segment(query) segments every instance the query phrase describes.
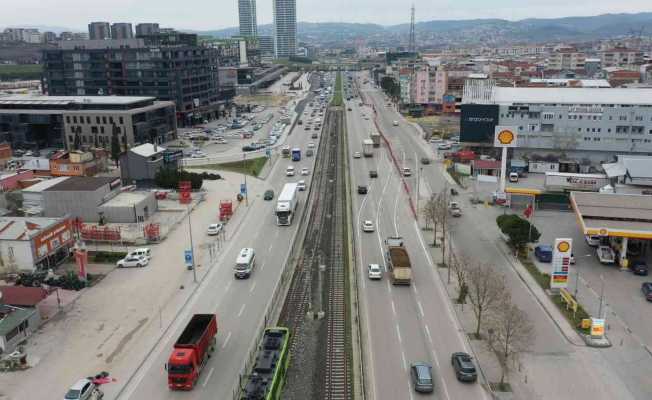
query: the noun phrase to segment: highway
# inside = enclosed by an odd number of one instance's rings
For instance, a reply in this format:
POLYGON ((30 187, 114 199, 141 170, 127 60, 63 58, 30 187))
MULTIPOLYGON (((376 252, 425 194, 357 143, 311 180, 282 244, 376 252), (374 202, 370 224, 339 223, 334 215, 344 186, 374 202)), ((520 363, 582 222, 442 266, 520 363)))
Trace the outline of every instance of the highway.
MULTIPOLYGON (((180 397, 196 399, 232 399, 232 390, 238 379, 238 375, 254 339, 258 334, 263 321, 265 310, 280 279, 280 272, 286 261, 293 237, 298 227, 296 221, 289 227, 277 227, 274 211, 277 196, 286 182, 304 179, 310 184, 315 158, 304 156, 299 163, 281 157, 276 163, 267 179, 267 186, 275 191, 274 201, 263 201, 262 197, 250 199, 248 215, 239 230, 228 240, 221 259, 215 264, 182 313, 120 394, 119 399, 176 399, 180 397), (185 394, 170 391, 167 386, 167 376, 164 368, 175 341, 190 318, 194 313, 216 313, 218 317, 217 351, 213 354, 193 391, 185 394), (245 280, 235 280, 232 269, 237 255, 242 247, 253 247, 256 252, 256 266, 250 278, 245 280), (298 170, 307 166, 311 172, 310 176, 297 176, 289 178, 285 176, 285 168, 291 164, 298 170)), ((300 129, 295 129, 285 142, 292 147, 299 147, 305 152, 308 142, 319 142, 300 129)), ((300 192, 299 214, 303 211, 306 192, 300 192)), ((210 221, 204 221, 204 230, 210 221)), ((311 93, 306 101, 313 98, 311 93)))
MULTIPOLYGON (((535 338, 530 350, 524 354, 522 361, 524 372, 528 377, 528 387, 541 398, 574 399, 578 398, 607 399, 620 399, 641 398, 633 396, 619 374, 610 363, 606 354, 598 350, 572 344, 561 332, 510 265, 512 260, 499 248, 495 219, 500 210, 487 209, 482 205, 472 206, 466 197, 461 195, 459 199, 463 209, 463 216, 452 224, 453 247, 457 252, 493 265, 496 271, 504 274, 514 302, 529 315, 534 325, 535 338)), ((440 164, 436 162, 429 165, 417 165, 421 157, 433 157, 433 151, 413 127, 391 107, 385 107, 386 101, 383 94, 368 85, 364 85, 363 92, 367 101, 371 101, 378 113, 378 125, 390 141, 398 158, 405 158, 405 165, 422 170, 421 192, 439 192, 450 186, 443 178, 440 164), (399 121, 399 126, 394 126, 392 121, 399 121)), ((416 179, 408 179, 412 194, 416 193, 416 179)), ((373 114, 369 107, 365 107, 366 114, 373 114)), ((429 303, 439 302, 431 297, 429 303)), ((409 219, 407 213, 403 219, 409 219)), ((453 347, 447 347, 449 353, 453 347)))
POLYGON ((358 108, 358 100, 354 98, 346 104, 353 110, 347 113, 347 123, 353 194, 353 217, 356 241, 357 264, 361 307, 360 314, 365 326, 362 336, 365 355, 367 392, 371 399, 412 399, 421 397, 447 399, 479 399, 488 398, 480 384, 463 384, 457 381, 450 365, 450 354, 455 351, 468 351, 466 342, 455 318, 442 286, 435 274, 434 267, 410 210, 397 173, 384 147, 374 149, 374 158, 353 159, 352 152, 362 151, 361 143, 373 129, 373 121, 363 119, 362 114, 370 115, 368 108, 358 108), (372 263, 384 264, 384 241, 387 237, 396 235, 403 236, 411 260, 413 272, 413 282, 411 286, 392 286, 386 274, 381 281, 369 281, 367 274, 367 264, 372 263), (415 393, 410 382, 409 365, 417 360, 432 363, 435 382, 435 393, 426 396, 415 393), (376 232, 368 233, 360 231, 363 220, 372 220, 376 227, 376 232), (368 195, 358 195, 356 189, 358 184, 371 185, 368 195), (369 178, 368 170, 378 170, 379 178, 369 178))

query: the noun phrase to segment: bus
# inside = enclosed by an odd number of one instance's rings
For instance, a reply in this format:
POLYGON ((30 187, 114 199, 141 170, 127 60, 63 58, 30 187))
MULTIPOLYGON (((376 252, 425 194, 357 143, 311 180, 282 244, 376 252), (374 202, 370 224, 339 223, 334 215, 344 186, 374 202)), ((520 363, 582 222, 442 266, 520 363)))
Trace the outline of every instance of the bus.
POLYGON ((241 393, 240 400, 280 400, 282 390, 285 380, 290 358, 289 349, 291 334, 289 329, 285 327, 270 327, 265 329, 263 337, 258 349, 254 365, 248 380, 241 393))

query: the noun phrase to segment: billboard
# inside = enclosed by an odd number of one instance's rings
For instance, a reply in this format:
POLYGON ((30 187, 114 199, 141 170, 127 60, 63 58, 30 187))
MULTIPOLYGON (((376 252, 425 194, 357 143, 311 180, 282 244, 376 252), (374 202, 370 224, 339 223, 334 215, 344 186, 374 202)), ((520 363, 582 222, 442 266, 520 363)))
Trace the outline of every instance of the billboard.
POLYGON ((591 324, 590 335, 594 338, 600 338, 604 336, 605 320, 603 319, 595 318, 591 318, 591 324))
POLYGON ((569 275, 570 262, 570 258, 572 254, 572 239, 564 238, 559 238, 555 240, 555 244, 553 248, 551 281, 550 286, 551 289, 556 289, 567 288, 569 275))
POLYGON ((493 143, 495 128, 498 124, 499 120, 499 105, 473 104, 461 104, 461 111, 460 134, 460 142, 488 143, 487 144, 493 143))

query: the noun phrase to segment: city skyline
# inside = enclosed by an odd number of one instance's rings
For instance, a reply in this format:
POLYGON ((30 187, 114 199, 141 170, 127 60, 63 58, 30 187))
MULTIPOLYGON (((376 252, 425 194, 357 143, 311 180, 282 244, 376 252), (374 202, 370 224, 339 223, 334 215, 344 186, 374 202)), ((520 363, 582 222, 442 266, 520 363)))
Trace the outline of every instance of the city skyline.
MULTIPOLYGON (((143 0, 136 8, 130 1, 122 0, 110 4, 94 6, 92 12, 79 0, 62 0, 56 9, 46 10, 35 0, 25 0, 0 14, 0 27, 38 26, 42 20, 53 21, 50 27, 83 32, 90 21, 158 22, 162 25, 184 30, 208 30, 238 27, 238 1, 232 0, 218 6, 207 0, 198 0, 192 9, 180 9, 173 4, 161 4, 152 0, 143 0), (205 12, 196 13, 199 8, 205 12)), ((585 5, 571 5, 560 0, 553 0, 525 6, 513 0, 498 0, 493 3, 491 9, 483 8, 477 0, 469 0, 462 2, 443 1, 435 3, 424 0, 414 0, 417 21, 495 18, 514 20, 533 18, 551 18, 571 16, 590 16, 608 13, 631 13, 652 11, 647 1, 637 0, 623 1, 616 4, 607 0, 595 0, 588 14, 585 5)), ((352 10, 349 2, 342 0, 323 2, 316 0, 299 0, 297 4, 297 22, 335 22, 374 23, 384 25, 409 23, 409 4, 402 4, 393 0, 359 0, 352 10), (348 9, 346 18, 342 18, 341 9, 348 9)), ((258 25, 273 23, 272 0, 257 1, 258 25)))

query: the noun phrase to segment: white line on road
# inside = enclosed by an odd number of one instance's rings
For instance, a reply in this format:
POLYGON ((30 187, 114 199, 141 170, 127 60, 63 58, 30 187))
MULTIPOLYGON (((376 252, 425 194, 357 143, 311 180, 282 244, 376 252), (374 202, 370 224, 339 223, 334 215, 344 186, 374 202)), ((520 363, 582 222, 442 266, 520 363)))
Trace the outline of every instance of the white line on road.
POLYGON ((407 371, 407 364, 405 355, 404 351, 401 351, 401 353, 403 369, 407 371))
POLYGON ((402 344, 402 339, 399 326, 397 324, 396 326, 396 330, 399 342, 400 343, 402 344))
POLYGON ((427 338, 431 345, 433 344, 433 343, 430 331, 428 325, 424 325, 427 338))
POLYGON ((262 273, 262 271, 265 265, 264 261, 259 268, 259 269, 262 273))
POLYGON ((212 367, 207 374, 205 379, 204 380, 203 384, 202 382, 202 387, 205 387, 207 384, 214 371, 214 367, 212 367))
POLYGON ((225 340, 221 347, 222 350, 225 349, 229 341, 232 334, 232 333, 233 332, 229 331, 225 340))
POLYGON ((422 318, 425 316, 422 305, 420 301, 417 301, 417 305, 419 309, 419 312, 422 318))
POLYGON ((225 288, 225 292, 228 292, 231 286, 233 281, 229 281, 226 286, 225 288))
POLYGON ((244 310, 246 306, 246 304, 243 304, 240 309, 237 315, 239 318, 242 315, 244 310))
POLYGON ((255 290, 256 284, 255 280, 251 287, 249 291, 251 293, 255 290))
POLYGON ((268 251, 270 251, 270 253, 273 247, 273 244, 270 244, 269 248, 268 246, 268 251))
POLYGON ((395 316, 396 316, 396 312, 394 300, 392 298, 391 303, 392 311, 394 315, 395 316))

